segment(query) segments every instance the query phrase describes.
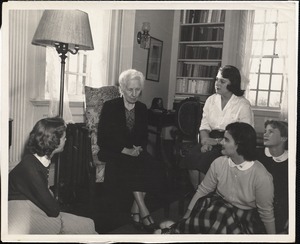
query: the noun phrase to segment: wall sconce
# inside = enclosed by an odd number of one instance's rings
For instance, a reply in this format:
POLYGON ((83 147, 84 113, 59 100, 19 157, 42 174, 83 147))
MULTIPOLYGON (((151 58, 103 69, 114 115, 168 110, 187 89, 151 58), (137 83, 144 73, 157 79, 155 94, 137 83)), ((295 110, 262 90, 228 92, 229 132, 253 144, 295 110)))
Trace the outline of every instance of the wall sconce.
POLYGON ((142 32, 138 32, 137 35, 137 41, 141 48, 148 49, 150 48, 150 42, 151 36, 149 35, 150 27, 150 23, 148 22, 144 22, 142 28, 143 34, 142 32))

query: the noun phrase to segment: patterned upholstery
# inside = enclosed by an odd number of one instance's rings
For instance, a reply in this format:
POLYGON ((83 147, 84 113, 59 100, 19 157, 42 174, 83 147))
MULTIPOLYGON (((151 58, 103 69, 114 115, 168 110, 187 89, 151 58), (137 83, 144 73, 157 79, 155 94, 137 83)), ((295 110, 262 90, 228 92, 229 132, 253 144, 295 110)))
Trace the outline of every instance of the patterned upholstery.
POLYGON ((99 119, 103 105, 107 101, 116 98, 120 96, 119 89, 117 86, 106 86, 98 88, 94 88, 85 86, 85 99, 86 97, 85 115, 86 125, 88 129, 91 140, 91 148, 92 152, 93 164, 96 168, 96 182, 104 182, 104 175, 105 163, 98 160, 97 154, 99 151, 99 147, 97 144, 97 134, 99 119))

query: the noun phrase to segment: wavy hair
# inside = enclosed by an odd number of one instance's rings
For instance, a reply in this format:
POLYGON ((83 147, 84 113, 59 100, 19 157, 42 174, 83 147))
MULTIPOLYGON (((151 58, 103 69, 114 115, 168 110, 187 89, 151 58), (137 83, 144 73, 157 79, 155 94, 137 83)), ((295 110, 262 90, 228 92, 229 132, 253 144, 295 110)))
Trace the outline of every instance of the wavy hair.
POLYGON ((53 118, 45 118, 38 121, 35 125, 30 133, 26 148, 30 153, 35 154, 35 153, 39 156, 46 156, 49 158, 54 150, 60 145, 60 140, 66 130, 66 126, 64 120, 61 118, 55 117, 53 118))
POLYGON ((242 122, 236 122, 229 124, 226 126, 226 130, 233 138, 237 146, 237 153, 242 156, 243 156, 245 160, 250 161, 257 159, 256 158, 256 132, 252 126, 246 123, 242 122))
POLYGON ((227 89, 237 96, 243 96, 244 94, 244 90, 241 90, 241 76, 239 70, 234 66, 230 65, 226 65, 224 66, 219 68, 219 70, 221 73, 223 78, 229 79, 231 83, 231 84, 227 86, 227 89))
POLYGON ((285 148, 287 151, 288 147, 288 123, 284 121, 274 120, 267 120, 264 125, 265 127, 265 128, 269 125, 274 129, 278 129, 280 133, 281 137, 286 137, 287 139, 285 143, 285 148))

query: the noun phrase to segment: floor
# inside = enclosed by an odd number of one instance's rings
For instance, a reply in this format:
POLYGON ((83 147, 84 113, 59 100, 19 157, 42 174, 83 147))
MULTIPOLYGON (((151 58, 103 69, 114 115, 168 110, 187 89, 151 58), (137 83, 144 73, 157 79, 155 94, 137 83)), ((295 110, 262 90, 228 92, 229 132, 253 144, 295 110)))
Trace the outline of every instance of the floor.
MULTIPOLYGON (((137 230, 131 225, 130 210, 133 198, 131 194, 119 193, 119 195, 112 195, 112 193, 107 191, 102 183, 90 183, 93 185, 88 187, 77 188, 75 193, 61 204, 63 209, 63 211, 91 218, 95 221, 96 231, 100 234, 145 234, 146 232, 137 230)), ((178 220, 186 207, 186 201, 182 201, 187 198, 188 193, 192 192, 191 186, 185 182, 176 180, 178 181, 168 181, 168 190, 163 199, 160 199, 155 196, 148 194, 145 200, 152 217, 157 224, 167 219, 178 220)))
MULTIPOLYGON (((66 187, 61 189, 61 206, 63 211, 91 218, 95 221, 96 231, 100 234, 107 234, 112 233, 117 234, 146 233, 137 230, 131 225, 130 210, 132 204, 133 198, 132 194, 123 192, 114 193, 102 183, 97 183, 92 179, 89 183, 83 186, 78 186, 72 190, 66 187)), ((161 162, 168 166, 167 175, 167 192, 160 197, 148 194, 145 200, 147 206, 152 216, 157 224, 166 219, 171 219, 176 220, 184 214, 184 203, 182 200, 186 197, 188 193, 192 192, 192 187, 189 182, 186 170, 174 167, 170 167, 174 161, 173 150, 174 146, 171 141, 163 141, 163 150, 161 162)))

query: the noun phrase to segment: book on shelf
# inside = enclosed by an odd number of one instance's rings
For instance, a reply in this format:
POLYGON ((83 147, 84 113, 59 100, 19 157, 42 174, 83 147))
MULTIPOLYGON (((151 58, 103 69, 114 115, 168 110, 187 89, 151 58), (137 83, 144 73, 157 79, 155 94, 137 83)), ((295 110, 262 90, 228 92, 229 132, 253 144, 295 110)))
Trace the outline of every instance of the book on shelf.
POLYGON ((184 59, 221 59, 222 57, 222 47, 208 46, 195 46, 189 45, 183 44, 185 45, 180 45, 179 52, 179 58, 184 59))
POLYGON ((196 91, 196 80, 189 79, 188 82, 188 88, 187 92, 190 93, 195 93, 196 91))
POLYGON ((183 93, 189 92, 188 91, 188 79, 186 78, 178 78, 176 82, 176 92, 183 93))
POLYGON ((195 27, 189 26, 183 26, 181 29, 181 36, 180 40, 183 41, 221 41, 223 40, 224 32, 224 28, 221 26, 193 26, 195 27))
POLYGON ((210 80, 197 79, 179 78, 177 78, 176 89, 176 93, 181 93, 200 94, 211 94, 213 90, 214 85, 214 81, 210 80))
POLYGON ((184 10, 182 14, 182 22, 183 24, 188 23, 211 23, 224 22, 225 20, 225 10, 184 10))
POLYGON ((219 68, 219 62, 218 65, 208 65, 195 63, 191 63, 179 62, 177 73, 177 76, 190 77, 207 77, 212 78, 216 76, 219 68))

